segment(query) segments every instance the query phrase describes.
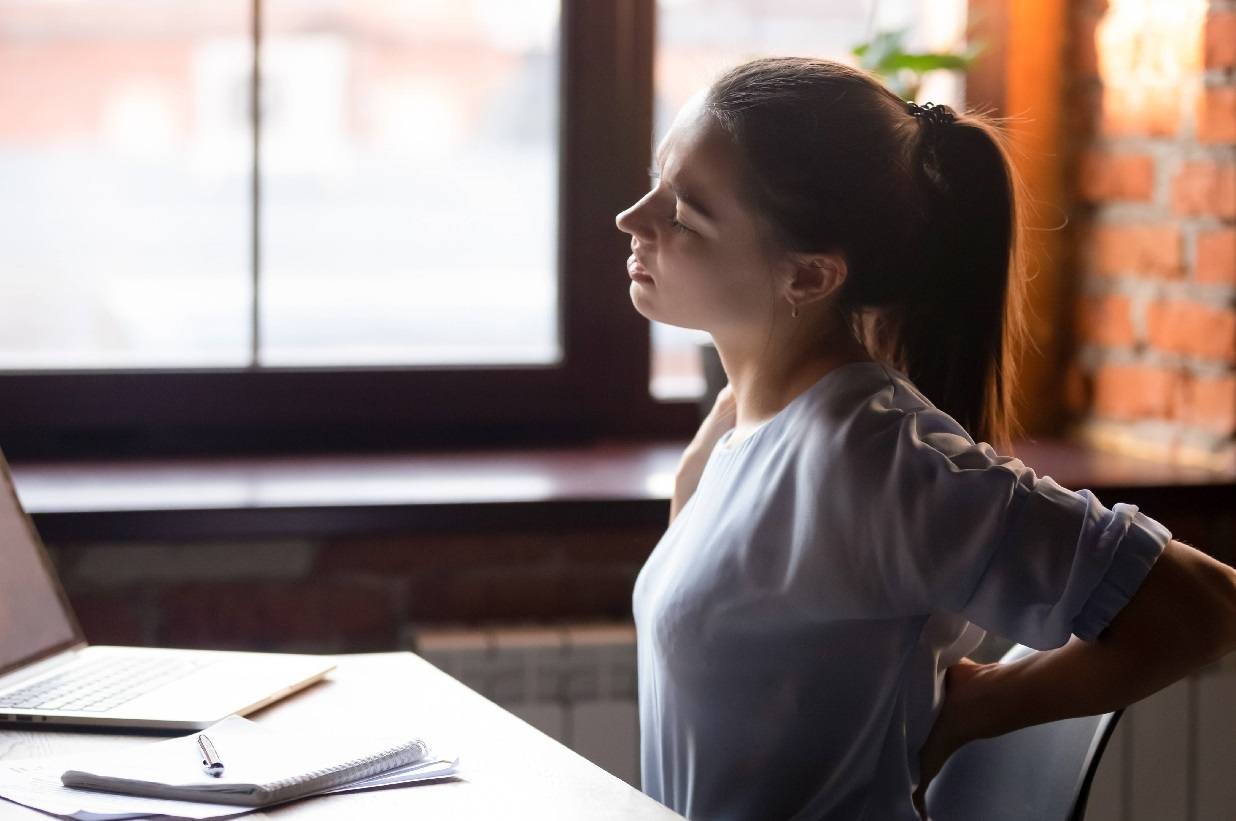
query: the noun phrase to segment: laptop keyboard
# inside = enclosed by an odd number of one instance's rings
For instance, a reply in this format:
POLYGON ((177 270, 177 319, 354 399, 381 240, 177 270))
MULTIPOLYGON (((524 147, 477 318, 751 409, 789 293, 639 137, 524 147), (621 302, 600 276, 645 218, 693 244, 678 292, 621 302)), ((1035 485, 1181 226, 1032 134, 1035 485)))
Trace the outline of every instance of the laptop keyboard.
POLYGON ((64 670, 15 690, 0 695, 0 707, 88 712, 101 712, 111 709, 209 665, 212 661, 203 659, 108 656, 77 663, 64 670))

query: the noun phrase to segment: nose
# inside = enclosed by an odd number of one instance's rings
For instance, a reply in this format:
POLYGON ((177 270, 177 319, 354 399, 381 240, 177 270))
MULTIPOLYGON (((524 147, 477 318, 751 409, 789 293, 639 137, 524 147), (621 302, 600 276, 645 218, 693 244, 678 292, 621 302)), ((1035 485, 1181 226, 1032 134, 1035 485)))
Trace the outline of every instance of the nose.
POLYGON ((647 195, 615 216, 615 223, 618 229, 642 240, 651 239, 651 222, 644 217, 642 206, 646 204, 648 197, 647 195))

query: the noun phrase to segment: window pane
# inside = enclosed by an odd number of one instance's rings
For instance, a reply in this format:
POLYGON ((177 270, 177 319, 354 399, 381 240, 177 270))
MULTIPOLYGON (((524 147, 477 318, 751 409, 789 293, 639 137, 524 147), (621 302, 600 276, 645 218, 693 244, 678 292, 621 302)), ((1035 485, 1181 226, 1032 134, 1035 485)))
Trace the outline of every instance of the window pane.
POLYGON ((368 2, 273 0, 267 3, 263 63, 261 361, 267 365, 503 363, 551 363, 559 358, 556 276, 558 0, 512 3, 503 0, 368 2))
POLYGON ((250 287, 248 191, 250 164, 247 117, 248 5, 234 0, 95 0, 65 4, 34 0, 0 0, 0 271, 0 369, 242 365, 248 360, 250 287))
MULTIPOLYGON (((693 92, 708 85, 717 74, 745 60, 763 56, 786 55, 828 58, 854 64, 851 49, 877 31, 908 30, 907 44, 914 49, 956 48, 963 41, 966 0, 887 0, 870 4, 841 0, 658 0, 655 77, 654 148, 668 130, 676 113, 693 92)), ((706 333, 653 323, 652 328, 652 394, 661 399, 689 398, 703 394, 704 382, 697 348, 710 339, 706 333)), ((962 100, 960 77, 939 72, 927 76, 920 96, 956 106, 962 100)))

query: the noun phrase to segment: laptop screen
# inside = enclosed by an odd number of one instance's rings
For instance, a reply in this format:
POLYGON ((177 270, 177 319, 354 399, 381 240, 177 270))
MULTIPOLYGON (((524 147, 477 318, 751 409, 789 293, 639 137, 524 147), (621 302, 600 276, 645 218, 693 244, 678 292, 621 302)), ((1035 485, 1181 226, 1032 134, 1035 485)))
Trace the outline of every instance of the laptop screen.
POLYGON ((79 641, 74 619, 62 597, 60 586, 40 541, 18 500, 7 465, 0 454, 0 674, 79 641))

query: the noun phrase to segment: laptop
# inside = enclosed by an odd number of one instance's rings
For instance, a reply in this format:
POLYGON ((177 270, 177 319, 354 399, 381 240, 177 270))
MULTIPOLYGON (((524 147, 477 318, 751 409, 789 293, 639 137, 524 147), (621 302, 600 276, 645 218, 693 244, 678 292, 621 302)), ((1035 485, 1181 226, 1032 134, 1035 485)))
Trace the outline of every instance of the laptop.
POLYGON ((30 727, 44 724, 89 725, 166 730, 200 730, 229 715, 249 713, 319 681, 336 666, 329 657, 295 654, 105 646, 89 646, 32 522, 20 504, 7 463, 0 452, 0 724, 30 727))

